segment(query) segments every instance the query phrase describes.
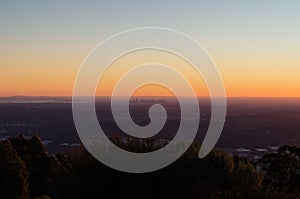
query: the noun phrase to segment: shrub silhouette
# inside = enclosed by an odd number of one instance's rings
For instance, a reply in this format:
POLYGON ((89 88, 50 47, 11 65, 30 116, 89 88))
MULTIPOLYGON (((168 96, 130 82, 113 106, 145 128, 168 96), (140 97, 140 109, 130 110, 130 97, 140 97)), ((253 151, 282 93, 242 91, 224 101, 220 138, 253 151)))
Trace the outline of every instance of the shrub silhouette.
POLYGON ((262 157, 257 164, 262 170, 265 175, 264 185, 273 191, 285 192, 290 193, 299 193, 300 187, 300 147, 290 146, 284 145, 278 149, 278 153, 273 153, 267 154, 262 157))

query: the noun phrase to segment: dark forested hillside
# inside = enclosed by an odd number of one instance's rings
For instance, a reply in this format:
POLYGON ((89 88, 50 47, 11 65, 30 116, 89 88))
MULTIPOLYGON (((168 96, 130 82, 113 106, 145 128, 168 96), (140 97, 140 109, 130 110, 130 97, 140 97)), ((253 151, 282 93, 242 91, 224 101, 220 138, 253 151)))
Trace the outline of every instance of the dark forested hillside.
MULTIPOLYGON (((158 171, 142 174, 132 174, 120 172, 109 168, 98 162, 83 149, 77 151, 70 154, 60 154, 53 155, 48 153, 40 138, 34 135, 30 140, 21 136, 0 142, 0 198, 6 199, 25 198, 129 198, 295 198, 299 197, 300 181, 299 159, 300 149, 296 147, 286 146, 281 147, 277 153, 264 155, 256 164, 244 158, 240 158, 236 155, 231 156, 226 152, 214 149, 205 159, 198 159, 197 154, 199 146, 195 144, 178 160, 168 167, 158 171)), ((141 145, 128 142, 126 147, 134 150, 141 145)))

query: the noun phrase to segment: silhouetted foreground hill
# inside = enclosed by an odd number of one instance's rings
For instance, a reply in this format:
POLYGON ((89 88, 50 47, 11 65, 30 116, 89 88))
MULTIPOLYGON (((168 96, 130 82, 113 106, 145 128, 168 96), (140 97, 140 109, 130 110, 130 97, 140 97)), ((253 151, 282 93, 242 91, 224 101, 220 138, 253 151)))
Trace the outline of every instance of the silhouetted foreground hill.
MULTIPOLYGON (((59 154, 53 155, 48 153, 40 138, 35 135, 30 140, 21 136, 0 142, 0 199, 29 198, 53 198, 57 199, 88 198, 295 198, 300 197, 299 191, 300 185, 300 172, 299 167, 300 149, 296 147, 286 146, 281 147, 276 154, 267 154, 255 164, 243 158, 239 158, 237 155, 231 156, 224 151, 214 150, 204 159, 198 159, 197 155, 199 146, 195 144, 177 161, 164 169, 155 172, 143 174, 131 174, 119 172, 109 168, 98 162, 83 149, 68 155, 59 154)), ((137 152, 142 146, 134 142, 128 142, 125 147, 137 152)))

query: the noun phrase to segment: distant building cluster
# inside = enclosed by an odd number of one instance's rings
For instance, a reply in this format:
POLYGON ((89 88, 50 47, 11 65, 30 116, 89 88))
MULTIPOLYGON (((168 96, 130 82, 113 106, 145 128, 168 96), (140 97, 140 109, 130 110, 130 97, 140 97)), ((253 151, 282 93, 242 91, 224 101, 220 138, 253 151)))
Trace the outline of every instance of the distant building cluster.
POLYGON ((135 97, 137 98, 132 98, 134 99, 130 100, 130 103, 164 103, 168 101, 164 99, 147 99, 141 98, 135 97))

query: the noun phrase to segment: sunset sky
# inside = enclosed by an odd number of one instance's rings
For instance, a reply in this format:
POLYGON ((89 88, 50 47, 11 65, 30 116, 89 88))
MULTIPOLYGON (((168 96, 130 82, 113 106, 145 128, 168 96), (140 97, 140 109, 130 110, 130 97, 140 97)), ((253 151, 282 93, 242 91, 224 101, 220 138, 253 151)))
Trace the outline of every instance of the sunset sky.
MULTIPOLYGON (((295 0, 279 1, 274 0, 258 1, 187 1, 163 0, 140 1, 136 0, 128 1, 121 0, 97 1, 20 1, 8 0, 0 2, 0 96, 26 95, 41 96, 67 96, 72 95, 73 84, 78 70, 85 57, 97 44, 112 35, 128 29, 151 26, 175 29, 192 37, 204 46, 218 67, 223 78, 227 95, 232 97, 241 96, 300 97, 300 2, 295 0)), ((207 95, 201 80, 197 81, 192 80, 198 95, 207 95)), ((165 59, 182 67, 180 60, 173 62, 177 59, 164 55, 165 59)), ((135 63, 137 60, 131 60, 126 63, 135 63)), ((107 95, 110 93, 105 91, 102 95, 107 95)), ((107 81, 114 81, 108 77, 107 81)), ((149 91, 149 95, 156 94, 149 91)))

